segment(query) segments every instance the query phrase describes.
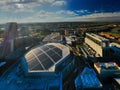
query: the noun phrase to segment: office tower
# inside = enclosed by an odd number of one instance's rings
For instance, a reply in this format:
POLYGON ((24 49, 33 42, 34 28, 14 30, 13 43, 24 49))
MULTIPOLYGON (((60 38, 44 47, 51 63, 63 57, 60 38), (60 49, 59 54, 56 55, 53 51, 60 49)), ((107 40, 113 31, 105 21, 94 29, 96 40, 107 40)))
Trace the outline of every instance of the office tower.
POLYGON ((4 57, 14 51, 14 40, 17 36, 18 35, 17 28, 17 23, 13 22, 9 22, 11 23, 7 23, 6 27, 6 31, 4 33, 4 47, 3 45, 2 55, 0 56, 4 57))

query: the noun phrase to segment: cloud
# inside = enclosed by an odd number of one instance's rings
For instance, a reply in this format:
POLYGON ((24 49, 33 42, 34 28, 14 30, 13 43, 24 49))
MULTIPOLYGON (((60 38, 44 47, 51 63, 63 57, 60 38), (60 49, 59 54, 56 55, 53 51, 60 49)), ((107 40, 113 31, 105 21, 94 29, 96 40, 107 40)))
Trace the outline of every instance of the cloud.
POLYGON ((88 15, 82 17, 87 18, 105 18, 108 17, 106 18, 116 17, 120 17, 120 12, 116 12, 112 13, 111 12, 109 13, 95 13, 88 15))
POLYGON ((93 13, 88 15, 78 16, 70 18, 67 18, 67 20, 72 21, 120 21, 120 12, 116 12, 112 13, 93 13))
POLYGON ((66 5, 66 1, 56 1, 51 5, 54 6, 61 6, 66 5))
POLYGON ((58 10, 60 11, 56 11, 55 14, 65 16, 75 16, 79 14, 77 14, 73 11, 69 10, 58 10))
POLYGON ((61 10, 54 12, 47 11, 43 10, 42 10, 36 14, 34 15, 36 16, 34 16, 32 21, 45 22, 56 22, 71 21, 120 21, 120 12, 108 13, 94 13, 87 15, 83 15, 81 16, 74 12, 75 11, 65 10, 61 10))
POLYGON ((87 10, 76 10, 74 11, 80 14, 91 13, 87 10))
MULTIPOLYGON (((13 17, 13 15, 10 19, 10 17, 6 17, 6 19, 4 16, 4 19, 1 19, 1 22, 15 21, 16 22, 57 22, 72 21, 120 21, 120 12, 116 12, 110 13, 112 12, 97 13, 95 12, 82 15, 78 14, 78 11, 77 13, 75 9, 74 11, 68 10, 60 10, 52 11, 44 10, 45 9, 41 10, 38 12, 34 13, 31 15, 25 16, 25 17, 23 16, 19 18, 17 15, 18 15, 17 12, 13 14, 17 17, 13 17)), ((88 10, 84 10, 84 12, 90 12, 88 10)), ((31 11, 28 12, 33 12, 30 9, 26 9, 31 11)), ((79 12, 83 12, 82 10, 79 10, 79 12)), ((20 10, 21 10, 25 10, 21 8, 20 10)), ((20 11, 22 12, 24 11, 20 11)))
POLYGON ((78 15, 74 12, 69 10, 61 10, 54 12, 50 11, 52 12, 48 11, 42 10, 37 13, 37 17, 42 17, 46 18, 51 17, 49 18, 60 17, 73 17, 78 15))
POLYGON ((7 11, 8 12, 12 12, 10 11, 15 12, 23 12, 21 11, 26 12, 24 11, 29 12, 33 11, 31 12, 33 12, 34 8, 38 6, 42 6, 42 5, 46 4, 50 5, 49 4, 51 5, 54 1, 55 3, 55 0, 4 0, 2 1, 0 0, 0 9, 1 11, 6 12, 7 11))
POLYGON ((39 21, 44 22, 60 22, 63 21, 61 22, 66 21, 120 21, 120 12, 108 13, 95 13, 87 15, 80 16, 73 11, 67 10, 62 10, 54 12, 47 12, 43 10, 39 12, 38 16, 33 19, 37 18, 36 20, 36 22, 38 18, 39 21))

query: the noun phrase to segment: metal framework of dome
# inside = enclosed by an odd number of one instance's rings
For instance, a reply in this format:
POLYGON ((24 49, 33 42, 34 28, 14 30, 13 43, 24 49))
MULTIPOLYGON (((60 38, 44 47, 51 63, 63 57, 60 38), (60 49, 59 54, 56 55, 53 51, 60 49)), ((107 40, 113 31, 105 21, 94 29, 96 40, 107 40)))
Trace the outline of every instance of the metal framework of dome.
POLYGON ((25 56, 28 66, 28 70, 31 71, 39 71, 48 70, 59 62, 64 58, 70 53, 69 50, 69 48, 61 44, 57 43, 48 43, 50 44, 46 44, 42 46, 38 46, 30 50, 25 56))

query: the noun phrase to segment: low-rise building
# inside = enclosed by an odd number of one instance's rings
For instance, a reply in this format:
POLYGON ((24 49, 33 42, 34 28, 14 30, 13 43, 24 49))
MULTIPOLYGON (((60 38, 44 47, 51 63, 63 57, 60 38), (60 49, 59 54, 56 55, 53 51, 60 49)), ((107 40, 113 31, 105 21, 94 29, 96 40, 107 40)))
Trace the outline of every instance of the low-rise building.
POLYGON ((59 34, 61 33, 52 33, 48 35, 43 39, 44 44, 45 43, 61 43, 62 41, 62 35, 59 34))
POLYGON ((115 77, 120 75, 120 67, 114 62, 96 62, 98 63, 94 63, 94 67, 99 75, 100 77, 105 78, 111 77, 115 77))

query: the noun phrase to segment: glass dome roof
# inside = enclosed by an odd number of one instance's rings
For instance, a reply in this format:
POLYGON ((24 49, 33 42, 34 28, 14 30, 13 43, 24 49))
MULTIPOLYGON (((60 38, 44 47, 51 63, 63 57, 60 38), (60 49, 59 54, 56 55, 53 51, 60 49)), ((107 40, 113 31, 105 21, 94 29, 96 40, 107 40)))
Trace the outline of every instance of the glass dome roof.
POLYGON ((28 67, 30 71, 41 70, 47 70, 51 68, 52 66, 58 62, 59 62, 59 60, 65 56, 65 53, 67 54, 67 52, 64 53, 62 52, 66 49, 69 49, 65 47, 67 46, 65 46, 61 44, 57 44, 51 43, 52 44, 47 44, 42 46, 38 46, 33 49, 30 50, 25 56, 25 58, 28 64, 28 67))

